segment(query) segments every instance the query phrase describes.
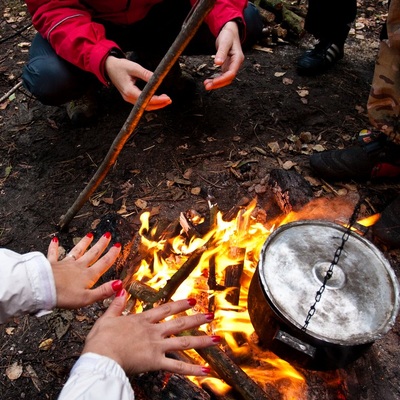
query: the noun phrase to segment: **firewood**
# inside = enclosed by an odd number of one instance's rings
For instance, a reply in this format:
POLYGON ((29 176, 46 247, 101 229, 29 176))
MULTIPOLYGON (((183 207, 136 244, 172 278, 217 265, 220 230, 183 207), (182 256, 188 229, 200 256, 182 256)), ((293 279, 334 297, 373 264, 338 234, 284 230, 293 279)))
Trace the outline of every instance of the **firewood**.
POLYGON ((293 171, 288 171, 281 169, 275 169, 270 172, 268 184, 271 188, 274 194, 274 198, 284 214, 287 214, 292 211, 298 211, 309 202, 313 199, 313 192, 311 187, 307 181, 299 174, 293 171))
POLYGON ((288 8, 289 7, 284 6, 282 9, 282 18, 284 22, 288 26, 289 30, 296 34, 296 35, 300 37, 304 35, 305 32, 304 27, 304 18, 300 16, 288 8))
POLYGON ((184 376, 163 371, 156 371, 147 373, 131 378, 131 382, 134 387, 139 386, 140 388, 149 399, 154 400, 170 400, 174 399, 179 400, 210 400, 210 395, 204 390, 192 382, 184 376))

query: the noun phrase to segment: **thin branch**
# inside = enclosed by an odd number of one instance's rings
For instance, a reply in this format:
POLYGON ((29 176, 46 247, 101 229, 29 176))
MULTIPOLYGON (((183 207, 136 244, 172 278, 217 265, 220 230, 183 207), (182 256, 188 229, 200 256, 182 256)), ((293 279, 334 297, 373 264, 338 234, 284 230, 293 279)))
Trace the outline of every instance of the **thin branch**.
POLYGON ((138 100, 117 136, 114 140, 106 156, 94 175, 68 211, 61 218, 59 224, 60 229, 65 228, 101 183, 104 179, 128 140, 132 135, 142 116, 148 103, 164 78, 178 59, 187 45, 193 37, 204 20, 213 7, 216 0, 199 0, 198 4, 192 11, 174 42, 156 69, 153 75, 144 88, 138 100))

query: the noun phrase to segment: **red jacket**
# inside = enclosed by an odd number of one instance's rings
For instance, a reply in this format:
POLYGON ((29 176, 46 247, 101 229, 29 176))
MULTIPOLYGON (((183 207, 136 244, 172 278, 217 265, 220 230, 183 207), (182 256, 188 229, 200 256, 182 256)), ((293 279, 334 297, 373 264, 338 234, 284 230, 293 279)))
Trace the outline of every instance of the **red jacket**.
MULTIPOLYGON (((144 18, 151 8, 163 0, 87 0, 83 3, 79 0, 25 0, 32 17, 33 25, 42 36, 47 39, 58 55, 73 64, 84 70, 94 73, 102 83, 107 84, 104 75, 104 62, 111 48, 118 48, 117 44, 107 39, 103 25, 92 21, 92 18, 105 20, 122 25, 131 24, 144 18)), ((217 0, 213 9, 205 19, 212 33, 216 36, 226 22, 239 17, 243 19, 243 10, 247 4, 247 0, 217 0)), ((191 0, 192 4, 196 1, 191 0)))

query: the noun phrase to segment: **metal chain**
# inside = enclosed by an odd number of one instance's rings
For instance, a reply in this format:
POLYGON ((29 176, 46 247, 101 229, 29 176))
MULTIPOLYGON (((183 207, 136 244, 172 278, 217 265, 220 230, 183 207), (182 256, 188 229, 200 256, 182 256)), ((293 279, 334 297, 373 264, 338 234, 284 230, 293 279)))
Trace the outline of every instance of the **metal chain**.
POLYGON ((341 255, 345 244, 349 238, 351 230, 357 219, 363 199, 360 198, 354 209, 352 214, 350 218, 346 229, 342 237, 340 246, 336 250, 332 261, 328 270, 327 271, 322 284, 315 296, 315 300, 309 310, 303 326, 301 330, 305 332, 309 324, 310 320, 316 311, 316 306, 318 302, 320 302, 322 295, 326 288, 326 284, 333 274, 333 270, 334 266, 338 264, 341 255))

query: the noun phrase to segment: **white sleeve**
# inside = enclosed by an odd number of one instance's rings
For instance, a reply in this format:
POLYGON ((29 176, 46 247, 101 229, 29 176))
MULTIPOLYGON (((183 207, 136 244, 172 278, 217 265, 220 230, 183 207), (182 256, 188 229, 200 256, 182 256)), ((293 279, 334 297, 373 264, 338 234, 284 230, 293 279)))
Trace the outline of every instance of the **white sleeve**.
POLYGON ((12 316, 27 313, 35 313, 49 311, 55 307, 56 303, 56 291, 54 279, 50 263, 42 253, 38 252, 32 252, 22 255, 7 249, 0 249, 0 323, 4 323, 12 316))
POLYGON ((134 400, 134 392, 125 373, 118 363, 107 357, 92 353, 85 353, 77 361, 71 371, 70 376, 60 394, 58 400, 96 400, 100 399, 115 400, 134 400))

